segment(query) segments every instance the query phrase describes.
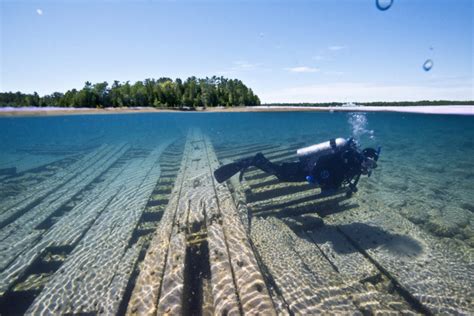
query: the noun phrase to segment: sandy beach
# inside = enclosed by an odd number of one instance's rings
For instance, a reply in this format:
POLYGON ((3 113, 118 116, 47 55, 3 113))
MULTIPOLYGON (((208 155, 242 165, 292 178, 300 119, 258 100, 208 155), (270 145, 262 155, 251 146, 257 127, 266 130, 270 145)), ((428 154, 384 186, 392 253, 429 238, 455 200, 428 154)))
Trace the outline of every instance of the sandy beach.
POLYGON ((467 105, 459 106, 455 105, 441 106, 408 106, 404 107, 392 106, 386 106, 382 107, 374 106, 354 106, 332 107, 302 106, 293 105, 283 106, 272 106, 262 105, 260 106, 236 107, 231 108, 223 107, 219 107, 186 111, 186 110, 145 107, 121 108, 104 108, 100 109, 86 108, 69 108, 47 107, 43 108, 31 107, 26 107, 18 108, 8 107, 0 108, 0 117, 31 116, 47 116, 70 115, 109 114, 151 113, 176 112, 210 113, 215 112, 289 112, 293 111, 312 112, 351 112, 355 111, 368 112, 399 112, 412 113, 435 114, 470 115, 474 115, 474 105, 467 105))

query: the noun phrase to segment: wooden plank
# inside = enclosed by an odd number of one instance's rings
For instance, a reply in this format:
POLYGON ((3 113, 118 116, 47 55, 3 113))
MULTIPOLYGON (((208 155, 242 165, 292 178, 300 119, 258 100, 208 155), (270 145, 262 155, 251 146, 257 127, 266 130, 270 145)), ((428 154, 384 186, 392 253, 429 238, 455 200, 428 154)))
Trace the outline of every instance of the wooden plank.
POLYGON ((30 188, 27 195, 14 196, 1 202, 0 207, 0 227, 3 227, 8 220, 36 201, 47 196, 49 194, 58 190, 58 188, 77 176, 86 169, 92 163, 108 152, 113 149, 109 146, 101 146, 101 147, 87 154, 73 164, 58 172, 44 181, 30 188))
MULTIPOLYGON (((224 232, 238 292, 239 298, 243 312, 251 314, 257 313, 270 314, 275 314, 274 308, 251 246, 250 246, 245 228, 241 221, 236 207, 232 199, 229 189, 225 183, 219 184, 212 178, 222 221, 222 225, 224 232)), ((205 143, 208 162, 211 172, 219 167, 218 161, 209 139, 205 138, 205 143)))
POLYGON ((174 315, 183 314, 184 288, 186 247, 187 249, 186 236, 194 225, 202 222, 204 218, 200 200, 199 200, 206 191, 200 181, 199 177, 202 172, 202 167, 203 163, 202 159, 201 136, 192 130, 188 135, 186 164, 184 171, 185 175, 181 184, 180 196, 176 215, 174 220, 169 249, 161 289, 161 294, 158 302, 157 313, 161 315, 174 315), (190 224, 191 220, 194 224, 190 224))
POLYGON ((280 146, 276 145, 259 145, 257 146, 247 147, 242 149, 229 152, 228 153, 219 155, 220 160, 221 159, 231 159, 233 160, 246 157, 255 155, 255 153, 260 152, 264 152, 274 150, 278 150, 280 146))
POLYGON ((245 146, 238 146, 235 148, 224 150, 216 150, 216 153, 220 161, 229 159, 233 160, 245 157, 252 156, 259 152, 263 153, 269 158, 276 159, 282 155, 286 156, 290 156, 296 157, 296 150, 306 144, 300 143, 289 146, 286 144, 282 145, 280 141, 277 143, 269 144, 265 144, 245 146))
MULTIPOLYGON (((25 223, 30 223, 32 218, 36 219, 42 207, 44 208, 46 205, 53 204, 62 198, 65 192, 66 194, 69 188, 74 188, 68 191, 76 194, 80 190, 74 190, 78 183, 84 183, 83 179, 93 177, 95 175, 99 176, 98 172, 102 171, 111 165, 108 160, 118 153, 123 153, 123 149, 117 148, 118 149, 109 150, 105 153, 100 153, 96 158, 92 157, 86 161, 82 160, 84 164, 81 169, 78 169, 76 174, 73 174, 69 181, 61 184, 56 191, 53 192, 44 199, 38 204, 33 207, 29 212, 23 215, 2 229, 0 233, 0 240, 2 240, 9 236, 17 227, 21 227, 25 223)), ((47 186, 47 184, 43 184, 42 186, 47 186)), ((67 194, 71 197, 71 193, 67 194)))
POLYGON ((67 155, 78 154, 76 153, 64 153, 61 155, 52 155, 48 153, 44 154, 40 154, 20 153, 17 152, 13 153, 6 153, 2 154, 2 158, 0 162, 0 169, 15 168, 17 173, 25 172, 29 170, 39 168, 44 166, 58 161, 64 159, 67 155))
POLYGON ((240 307, 236 287, 234 282, 232 268, 226 246, 224 233, 218 221, 219 217, 218 200, 214 197, 205 201, 206 219, 208 239, 209 258, 210 262, 211 276, 211 282, 214 307, 214 314, 219 315, 238 315, 240 307))
MULTIPOLYGON (((160 222, 151 241, 145 258, 140 267, 140 272, 131 296, 127 310, 127 314, 132 315, 138 314, 143 315, 155 315, 157 311, 157 306, 161 293, 161 287, 163 279, 173 227, 180 199, 181 191, 185 173, 181 171, 178 175, 167 206, 160 222)), ((188 138, 185 145, 180 170, 184 170, 188 160, 188 153, 191 149, 191 144, 188 138)))
POLYGON ((161 288, 161 294, 158 303, 157 314, 162 315, 178 315, 183 314, 182 305, 184 286, 185 256, 186 258, 186 230, 188 214, 190 213, 190 203, 183 191, 187 188, 183 185, 175 217, 173 229, 171 234, 169 248, 161 288))
POLYGON ((338 272, 347 279, 352 279, 356 281, 360 281, 374 276, 380 273, 380 271, 356 249, 340 234, 336 227, 324 224, 312 230, 301 231, 300 236, 315 243, 328 260, 336 267, 338 272))
POLYGON ((120 191, 107 206, 74 250, 68 257, 60 269, 46 285, 44 289, 29 308, 26 314, 38 314, 46 311, 54 314, 61 313, 103 313, 107 310, 115 314, 118 310, 110 310, 119 306, 122 299, 120 293, 124 293, 126 284, 123 280, 131 273, 134 261, 138 255, 138 249, 129 243, 148 200, 160 175, 160 168, 157 162, 165 145, 156 149, 145 159, 135 159, 131 164, 136 173, 124 182, 120 191), (110 301, 103 299, 108 297, 110 301), (52 300, 57 304, 51 304, 52 300))
POLYGON ((294 193, 290 195, 277 196, 266 199, 248 203, 248 207, 256 211, 270 211, 274 212, 276 207, 281 208, 281 209, 286 208, 290 205, 295 205, 295 200, 298 204, 301 203, 305 203, 309 201, 314 200, 317 193, 319 193, 318 189, 313 190, 315 191, 310 190, 306 190, 301 192, 294 193))
POLYGON ((111 150, 112 148, 104 148, 102 150, 94 152, 75 163, 69 168, 62 170, 50 177, 47 180, 32 186, 31 190, 28 190, 28 194, 17 195, 7 199, 1 204, 2 210, 0 214, 0 227, 4 227, 12 222, 27 210, 46 197, 50 194, 55 192, 76 177, 80 176, 89 166, 94 164, 96 159, 98 159, 111 150))
POLYGON ((244 150, 250 148, 259 147, 263 147, 269 145, 260 142, 254 143, 237 144, 233 143, 225 142, 226 143, 215 144, 215 148, 218 155, 232 153, 237 153, 241 150, 244 150))
POLYGON ((4 270, 0 272, 0 292, 3 293, 17 280, 22 277, 25 270, 43 254, 47 248, 52 247, 71 246, 75 246, 96 219, 122 187, 124 181, 132 176, 137 171, 128 163, 107 173, 105 179, 101 182, 82 200, 63 216, 42 236, 40 240, 29 248, 20 256, 16 257, 12 263, 4 270))
POLYGON ((230 179, 229 183, 232 188, 232 195, 239 214, 240 219, 249 237, 249 242, 250 242, 260 268, 265 276, 267 282, 267 287, 274 306, 275 310, 278 315, 288 315, 289 313, 288 304, 284 300, 275 283, 270 273, 263 262, 251 238, 251 234, 252 216, 251 212, 247 207, 245 194, 246 186, 246 182, 241 182, 235 177, 230 179))
POLYGON ((36 243, 44 231, 35 228, 57 210, 64 205, 75 195, 87 186, 102 173, 110 167, 125 151, 126 147, 121 146, 101 157, 93 164, 88 166, 87 170, 70 181, 49 196, 27 213, 12 223, 3 228, 0 233, 0 250, 6 255, 0 258, 0 269, 3 270, 21 253, 36 243))
POLYGON ((287 184, 279 183, 270 185, 265 187, 257 188, 252 188, 247 196, 247 200, 249 203, 253 203, 270 199, 282 199, 286 196, 292 198, 295 194, 299 194, 310 191, 313 195, 321 191, 315 187, 303 182, 298 182, 296 183, 285 183, 287 184))
POLYGON ((99 313, 107 315, 117 315, 130 278, 137 262, 142 245, 142 242, 138 242, 131 247, 127 249, 123 256, 120 260, 120 264, 117 268, 108 287, 109 288, 103 301, 103 302, 99 308, 99 313))
POLYGON ((183 315, 183 301, 185 261, 186 249, 186 236, 185 232, 179 230, 178 226, 174 226, 170 241, 169 250, 166 263, 165 271, 163 277, 161 293, 158 303, 157 312, 158 315, 183 315))
MULTIPOLYGON (((56 200, 65 189, 74 185, 81 181, 85 176, 89 176, 91 174, 91 170, 100 169, 102 164, 108 166, 107 159, 116 155, 119 150, 122 154, 124 152, 123 145, 117 148, 111 147, 105 147, 101 150, 93 153, 73 164, 73 168, 67 168, 56 173, 50 177, 50 181, 46 181, 39 183, 37 187, 33 187, 31 191, 31 197, 28 197, 23 201, 6 212, 2 213, 2 225, 11 216, 13 212, 21 211, 24 207, 28 207, 31 202, 42 199, 39 204, 32 204, 34 205, 28 212, 35 211, 39 205, 43 205, 56 200)), ((4 238, 9 226, 22 226, 17 224, 14 221, 3 229, 0 239, 4 238)), ((26 218, 31 217, 31 214, 26 213, 17 219, 21 224, 25 217, 26 218)))
MULTIPOLYGON (((251 234, 253 240, 258 250, 263 261, 273 277, 290 311, 295 314, 307 315, 320 313, 322 311, 329 313, 354 313, 358 311, 353 304, 346 297, 337 295, 335 299, 331 299, 334 290, 326 284, 323 284, 317 275, 312 272, 294 249, 287 236, 273 223, 278 220, 273 218, 263 219, 253 219, 251 234)), ((328 263, 324 264, 324 260, 318 260, 317 262, 321 263, 320 272, 321 275, 336 275, 328 263)))
POLYGON ((202 206, 202 200, 209 193, 209 187, 204 182, 206 162, 203 158, 202 136, 194 131, 189 133, 189 138, 185 172, 185 176, 182 185, 177 212, 174 222, 174 228, 171 236, 170 249, 168 255, 168 259, 163 278, 162 293, 159 300, 158 309, 158 314, 168 314, 172 315, 185 313, 183 310, 183 303, 180 299, 187 300, 184 296, 184 291, 186 243, 186 234, 193 233, 197 233, 204 224, 204 212, 202 206))
POLYGON ((375 314, 409 314, 413 312, 409 305, 399 297, 380 292, 373 286, 363 284, 357 280, 343 276, 336 271, 311 241, 302 239, 293 234, 283 222, 275 218, 256 219, 252 227, 252 234, 263 260, 270 271, 291 312, 295 314, 318 314, 323 313, 334 314, 356 314, 360 312, 375 314), (273 233, 278 230, 278 234, 273 233))
POLYGON ((214 313, 220 314, 237 315, 240 309, 228 251, 223 230, 219 221, 220 215, 215 194, 212 178, 206 153, 206 147, 201 134, 195 132, 191 134, 191 149, 188 153, 188 161, 186 171, 186 179, 183 184, 181 203, 189 200, 189 215, 187 219, 187 228, 189 233, 197 233, 201 230, 203 226, 206 227, 210 269, 211 273, 210 285, 212 289, 212 298, 214 313))
POLYGON ((274 314, 272 303, 250 247, 244 242, 247 238, 243 226, 238 217, 235 207, 229 199, 230 195, 227 187, 218 188, 213 180, 212 172, 217 163, 212 147, 199 131, 194 130, 189 133, 178 182, 173 190, 172 197, 164 215, 164 219, 158 229, 147 254, 135 287, 127 313, 132 314, 179 314, 185 313, 183 301, 187 299, 185 291, 185 263, 192 264, 193 257, 185 258, 186 247, 193 247, 186 239, 196 234, 204 236, 204 241, 197 242, 207 242, 211 275, 210 281, 214 313, 223 314, 257 313, 274 314), (224 229, 225 225, 232 225, 232 229, 224 229), (233 245, 234 241, 243 245, 233 245))
POLYGON ((474 295, 473 288, 474 280, 472 258, 472 250, 466 249, 462 250, 458 247, 451 247, 444 241, 427 234, 397 213, 392 211, 384 211, 383 205, 378 205, 375 201, 369 206, 351 210, 343 214, 335 214, 327 217, 326 221, 332 225, 337 225, 337 229, 350 239, 355 246, 365 253, 377 264, 392 277, 421 308, 432 313, 451 314, 474 314, 474 309, 472 299, 474 295))
MULTIPOLYGON (((310 226, 303 230, 299 227, 293 227, 282 221, 274 219, 273 223, 286 235, 294 250, 313 274, 317 275, 321 287, 331 287, 331 295, 325 300, 333 300, 335 296, 337 301, 342 295, 348 298, 361 312, 375 314, 394 314, 398 313, 409 314, 415 312, 408 303, 394 291, 390 291, 391 284, 382 284, 386 279, 381 275, 381 271, 347 242, 341 234, 328 228, 330 235, 326 231, 326 224, 313 226, 313 231, 322 231, 324 238, 329 238, 330 243, 323 244, 308 237, 310 226), (335 242, 341 242, 336 249, 335 242), (328 263, 332 266, 332 270, 328 268, 328 263), (343 252, 340 247, 344 248, 343 252)), ((308 223, 307 219, 315 216, 305 216, 307 226, 315 223, 308 223)), ((299 216, 298 224, 305 222, 299 216)))

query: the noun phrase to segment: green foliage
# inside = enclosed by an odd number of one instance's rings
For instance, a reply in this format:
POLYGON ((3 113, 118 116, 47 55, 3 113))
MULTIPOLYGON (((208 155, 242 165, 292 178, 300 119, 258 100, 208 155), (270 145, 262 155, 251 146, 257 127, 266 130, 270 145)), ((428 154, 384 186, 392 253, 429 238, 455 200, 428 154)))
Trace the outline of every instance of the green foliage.
POLYGON ((193 76, 183 81, 179 78, 174 81, 170 78, 148 79, 134 83, 114 81, 111 87, 107 82, 93 84, 87 81, 81 90, 72 89, 63 94, 58 92, 40 97, 37 93, 31 94, 16 93, 10 92, 0 93, 0 106, 20 107, 24 106, 43 107, 47 106, 60 107, 77 107, 92 108, 115 107, 165 107, 169 108, 194 107, 237 106, 259 105, 260 101, 253 91, 244 85, 242 81, 235 79, 229 79, 214 76, 210 78, 199 79, 193 76))

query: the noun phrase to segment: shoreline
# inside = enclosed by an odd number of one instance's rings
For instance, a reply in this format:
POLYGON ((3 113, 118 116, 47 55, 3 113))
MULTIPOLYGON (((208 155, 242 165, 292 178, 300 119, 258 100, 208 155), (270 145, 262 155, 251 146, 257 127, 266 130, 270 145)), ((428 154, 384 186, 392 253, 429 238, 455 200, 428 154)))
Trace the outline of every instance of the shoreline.
POLYGON ((259 106, 239 107, 228 108, 222 107, 193 110, 186 110, 145 107, 123 108, 106 108, 102 109, 86 108, 56 108, 52 107, 42 108, 25 107, 21 108, 14 108, 10 107, 0 108, 0 117, 56 116, 69 115, 119 114, 144 113, 210 113, 253 112, 357 112, 389 112, 450 115, 474 115, 474 105, 430 106, 359 106, 333 107, 301 106, 294 105, 282 106, 270 106, 263 105, 259 106))

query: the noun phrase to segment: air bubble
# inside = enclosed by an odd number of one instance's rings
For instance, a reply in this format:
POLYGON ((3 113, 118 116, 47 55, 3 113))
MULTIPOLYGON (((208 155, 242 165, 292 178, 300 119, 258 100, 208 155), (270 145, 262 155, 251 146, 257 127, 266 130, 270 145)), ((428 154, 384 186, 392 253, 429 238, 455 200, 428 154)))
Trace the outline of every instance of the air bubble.
POLYGON ((383 11, 387 10, 392 6, 393 2, 393 0, 376 0, 376 5, 379 10, 383 11))
POLYGON ((433 61, 431 59, 427 59, 424 63, 423 65, 423 69, 426 71, 430 71, 432 69, 433 65, 433 61))

